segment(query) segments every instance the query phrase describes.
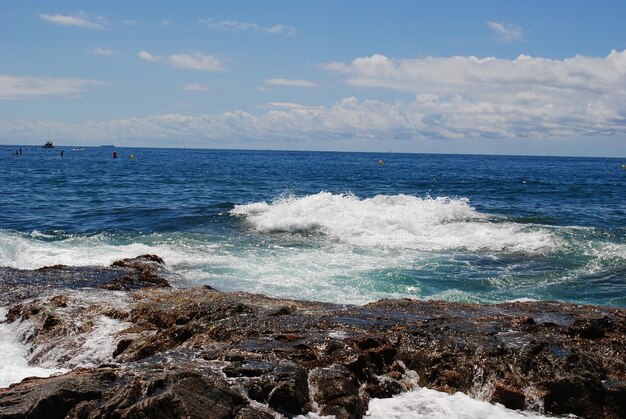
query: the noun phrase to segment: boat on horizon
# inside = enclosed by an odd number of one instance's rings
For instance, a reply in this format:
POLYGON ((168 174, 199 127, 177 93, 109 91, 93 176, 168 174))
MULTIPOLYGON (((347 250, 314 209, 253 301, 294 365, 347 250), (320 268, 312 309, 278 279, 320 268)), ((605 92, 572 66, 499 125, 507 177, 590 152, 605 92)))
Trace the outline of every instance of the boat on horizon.
POLYGON ((44 148, 54 148, 54 146, 52 142, 53 141, 48 141, 41 147, 44 148))

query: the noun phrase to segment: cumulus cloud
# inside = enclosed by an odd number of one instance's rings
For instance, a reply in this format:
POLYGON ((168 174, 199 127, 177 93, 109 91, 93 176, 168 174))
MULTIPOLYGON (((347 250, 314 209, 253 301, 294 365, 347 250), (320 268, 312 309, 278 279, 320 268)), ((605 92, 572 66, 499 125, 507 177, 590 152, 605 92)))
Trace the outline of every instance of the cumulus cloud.
POLYGON ((101 81, 76 78, 27 77, 7 75, 0 75, 0 100, 33 99, 37 99, 47 97, 75 97, 79 95, 88 88, 103 84, 101 81))
POLYGON ((87 51, 87 53, 91 55, 108 56, 112 56, 117 54, 117 52, 113 50, 107 48, 103 48, 97 47, 87 51))
POLYGON ((104 29, 107 24, 107 19, 98 16, 92 17, 83 12, 80 13, 71 15, 64 15, 58 14, 54 15, 48 14, 39 14, 40 19, 52 24, 64 26, 74 26, 92 29, 104 29))
POLYGON ((221 62, 216 58, 210 55, 206 55, 198 53, 192 54, 176 54, 168 56, 168 62, 172 65, 181 68, 208 71, 219 71, 223 70, 221 62))
POLYGON ((266 84, 291 87, 303 87, 308 88, 317 87, 318 85, 317 83, 305 80, 290 79, 280 78, 274 78, 272 79, 268 79, 263 82, 266 84))
POLYGON ((513 60, 474 57, 426 58, 406 60, 395 60, 379 55, 357 59, 348 63, 332 63, 324 66, 352 85, 396 90, 410 93, 410 98, 391 102, 349 97, 327 106, 305 106, 288 102, 270 102, 260 114, 236 111, 221 114, 188 116, 177 114, 154 115, 149 117, 72 124, 44 121, 33 123, 17 122, 0 125, 0 137, 37 139, 47 135, 72 139, 92 138, 94 142, 137 140, 174 140, 178 138, 189 138, 200 144, 208 140, 275 139, 292 140, 366 138, 432 139, 497 138, 595 137, 603 135, 624 136, 626 132, 626 51, 614 51, 604 58, 579 56, 558 60, 521 56, 513 60))
POLYGON ((163 57, 151 54, 150 52, 143 50, 142 50, 138 52, 138 57, 144 60, 152 62, 159 62, 163 60, 163 57))
POLYGON ((267 27, 254 23, 250 23, 226 20, 205 19, 198 22, 213 30, 226 31, 248 31, 263 32, 271 34, 290 36, 295 36, 297 32, 295 28, 290 26, 279 24, 267 27))
POLYGON ((198 53, 190 54, 174 54, 166 56, 161 56, 155 55, 147 51, 143 50, 138 53, 138 57, 151 62, 166 62, 173 66, 180 68, 208 71, 220 71, 224 70, 221 61, 213 56, 198 53))
POLYGON ((518 25, 501 22, 488 21, 487 25, 492 31, 497 40, 507 43, 511 43, 517 41, 522 40, 524 32, 522 27, 518 25))
POLYGON ((473 56, 433 57, 399 60, 394 60, 379 54, 356 59, 349 63, 336 62, 321 65, 325 69, 346 76, 346 81, 354 86, 385 88, 420 94, 424 93, 474 95, 499 95, 503 93, 519 94, 531 92, 539 95, 586 94, 623 94, 626 90, 625 78, 626 72, 626 51, 619 52, 614 50, 606 57, 593 57, 579 56, 558 60, 520 55, 515 60, 498 59, 493 57, 479 58, 473 56))
POLYGON ((241 111, 227 112, 222 114, 190 116, 175 114, 155 115, 146 117, 77 124, 67 124, 51 121, 42 121, 34 123, 17 122, 0 125, 0 134, 6 138, 36 139, 46 135, 78 140, 88 138, 95 143, 106 141, 174 141, 178 138, 186 138, 197 142, 228 139, 235 140, 249 139, 324 140, 353 138, 404 139, 447 138, 451 139, 474 138, 500 138, 566 136, 566 137, 608 135, 626 132, 626 116, 622 115, 607 116, 603 107, 596 104, 565 107, 556 111, 546 106, 528 106, 533 99, 532 95, 522 99, 507 99, 505 109, 496 109, 488 103, 471 101, 460 97, 450 98, 426 95, 415 100, 390 103, 376 100, 366 100, 350 97, 328 106, 309 107, 285 102, 274 102, 266 106, 270 109, 259 115, 241 111))
POLYGON ((434 132, 444 136, 504 136, 594 134, 624 131, 626 118, 626 51, 612 51, 607 57, 577 56, 560 60, 532 57, 523 54, 513 60, 456 56, 447 58, 435 57, 395 60, 379 54, 356 59, 348 63, 336 62, 326 64, 322 67, 343 77, 347 83, 356 86, 397 90, 414 94, 417 100, 410 106, 434 132))

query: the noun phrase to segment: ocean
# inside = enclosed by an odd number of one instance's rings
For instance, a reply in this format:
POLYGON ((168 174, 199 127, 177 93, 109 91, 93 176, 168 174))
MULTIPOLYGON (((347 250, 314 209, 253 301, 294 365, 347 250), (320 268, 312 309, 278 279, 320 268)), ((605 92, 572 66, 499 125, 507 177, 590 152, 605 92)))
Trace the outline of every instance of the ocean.
POLYGON ((151 252, 162 256, 171 270, 185 276, 193 284, 209 284, 220 290, 243 290, 277 296, 357 305, 383 298, 410 298, 485 303, 532 299, 543 299, 626 307, 626 171, 620 169, 624 158, 592 158, 364 153, 117 148, 118 159, 112 158, 113 147, 60 148, 22 147, 22 156, 14 155, 18 146, 1 146, 0 151, 0 265, 28 269, 57 264, 76 265, 109 264, 115 260, 151 252))
MULTIPOLYGON (((571 302, 626 307, 626 174, 621 168, 625 159, 462 155, 118 148, 115 160, 112 147, 22 147, 22 155, 14 155, 18 146, 0 146, 0 265, 28 270, 53 265, 107 265, 116 260, 151 253, 163 257, 169 269, 186 277, 191 285, 208 284, 220 290, 241 290, 274 296, 358 305, 383 298, 435 299, 479 303, 551 299, 571 302)), ((45 376, 77 366, 96 366, 110 360, 117 333, 127 325, 109 319, 84 340, 80 359, 68 359, 60 349, 44 362, 32 363, 33 350, 29 343, 32 326, 29 322, 0 323, 0 388, 32 375, 45 376)), ((513 411, 459 394, 450 395, 420 387, 390 399, 371 399, 368 418, 481 418, 541 417, 535 413, 513 411)), ((124 295, 115 295, 110 304, 124 304, 124 295)), ((103 297, 83 291, 85 299, 103 297)), ((9 307, 0 307, 1 319, 9 307)))

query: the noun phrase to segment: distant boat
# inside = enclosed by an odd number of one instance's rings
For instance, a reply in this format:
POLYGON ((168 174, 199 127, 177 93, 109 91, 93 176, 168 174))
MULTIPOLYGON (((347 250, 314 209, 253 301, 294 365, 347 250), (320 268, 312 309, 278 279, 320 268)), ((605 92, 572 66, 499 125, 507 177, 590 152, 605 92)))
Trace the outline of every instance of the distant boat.
POLYGON ((47 141, 42 147, 43 148, 54 148, 54 146, 52 142, 51 141, 47 141))

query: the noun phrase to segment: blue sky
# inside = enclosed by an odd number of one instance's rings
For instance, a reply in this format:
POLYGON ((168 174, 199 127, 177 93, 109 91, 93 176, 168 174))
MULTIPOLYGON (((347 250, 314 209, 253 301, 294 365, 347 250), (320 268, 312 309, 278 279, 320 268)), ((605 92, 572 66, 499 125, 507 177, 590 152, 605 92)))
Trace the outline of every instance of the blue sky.
POLYGON ((105 2, 4 0, 0 9, 0 144, 37 144, 51 137, 58 144, 222 148, 283 149, 473 153, 626 156, 626 1, 269 1, 105 2))

